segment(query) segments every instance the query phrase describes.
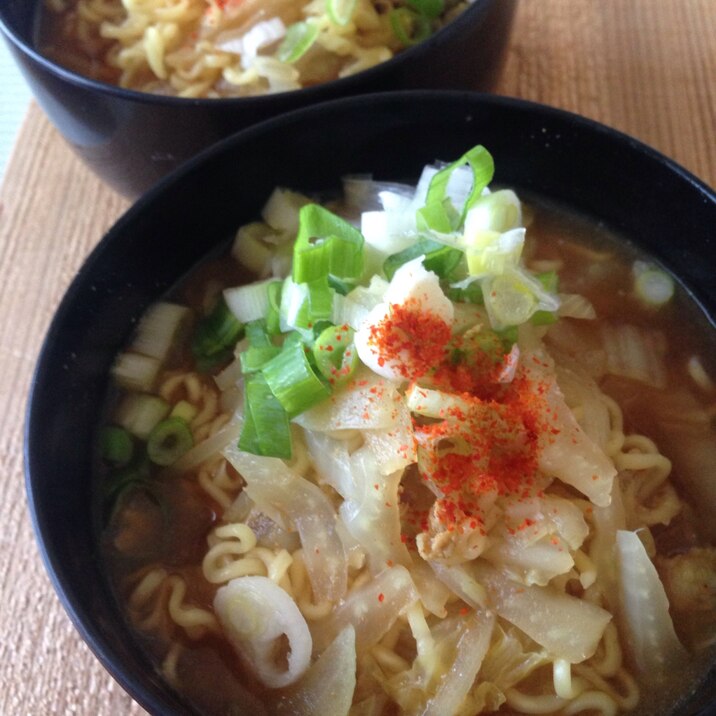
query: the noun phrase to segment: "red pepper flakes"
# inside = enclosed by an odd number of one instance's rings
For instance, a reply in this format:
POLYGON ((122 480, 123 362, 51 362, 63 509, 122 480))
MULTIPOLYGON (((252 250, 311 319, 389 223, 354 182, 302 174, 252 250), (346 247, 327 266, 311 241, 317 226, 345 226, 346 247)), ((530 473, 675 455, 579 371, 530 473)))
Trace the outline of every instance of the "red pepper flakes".
POLYGON ((378 596, 378 601, 381 603, 383 603, 385 598, 384 594, 382 593, 381 592, 378 596))
POLYGON ((432 311, 423 309, 421 302, 415 298, 410 298, 401 304, 391 304, 387 316, 379 323, 371 327, 369 343, 378 350, 380 355, 378 361, 381 366, 388 362, 396 365, 400 374, 408 380, 414 380, 431 372, 434 366, 441 364, 445 360, 447 347, 451 337, 451 326, 432 311))
MULTIPOLYGON (((510 384, 495 383, 493 363, 476 360, 469 364, 440 364, 433 377, 438 386, 458 397, 470 407, 465 409, 451 408, 443 420, 427 424, 414 418, 414 430, 421 443, 432 445, 434 449, 421 457, 420 469, 423 477, 433 483, 443 495, 433 506, 433 516, 449 532, 461 532, 478 529, 484 534, 484 518, 480 504, 484 495, 491 493, 527 498, 533 491, 538 470, 540 445, 539 438, 548 427, 543 418, 546 412, 545 391, 524 375, 518 374, 510 384)), ((526 521, 518 529, 524 529, 532 524, 526 521)))

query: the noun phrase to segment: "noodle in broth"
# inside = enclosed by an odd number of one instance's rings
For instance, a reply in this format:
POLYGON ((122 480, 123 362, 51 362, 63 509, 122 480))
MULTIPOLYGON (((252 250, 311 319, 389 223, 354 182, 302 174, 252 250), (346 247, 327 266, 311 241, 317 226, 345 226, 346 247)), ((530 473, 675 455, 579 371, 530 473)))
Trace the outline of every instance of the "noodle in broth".
MULTIPOLYGON (((714 387, 704 363, 714 334, 677 287, 673 295, 639 294, 637 276, 657 268, 606 232, 536 200, 523 207, 505 189, 475 197, 463 223, 453 216, 459 240, 433 232, 443 243, 392 260, 415 241, 414 211, 430 201, 434 167, 415 188, 348 179, 345 199, 329 207, 363 228, 365 263, 359 280, 332 290, 333 343, 318 341, 286 297, 300 285, 290 251, 306 197, 280 190, 270 199, 260 222, 241 228, 233 254, 263 278, 281 278, 280 328, 262 336, 253 329, 211 368, 197 358, 183 312, 156 375, 132 368, 126 358, 156 354, 139 335, 114 368, 121 392, 111 409, 111 421, 133 433, 135 446, 147 440, 146 406, 133 414, 127 398, 151 395, 188 426, 192 441, 169 467, 106 469, 111 511, 105 537, 106 563, 134 628, 145 637, 163 675, 206 714, 251 708, 257 713, 434 714, 523 713, 577 714, 664 713, 675 707, 706 669, 716 637, 716 553, 706 517, 713 509, 714 387), (245 434, 259 407, 245 401, 256 383, 251 361, 263 354, 262 374, 278 396, 268 363, 290 349, 295 331, 321 367, 320 349, 338 352, 332 394, 291 418, 289 458, 271 457, 245 434), (463 243, 489 206, 490 236, 482 218, 479 252, 463 243), (510 323, 532 289, 535 306, 517 328, 510 323), (463 246, 456 265, 445 250, 463 246)), ((227 258, 201 266, 174 298, 202 321, 222 295, 240 313, 254 311, 231 295, 246 270, 227 258)), ((468 192, 455 185, 478 178, 463 166, 453 168, 448 196, 458 210, 468 192)), ((271 320, 268 300, 261 310, 264 330, 271 320)))
POLYGON ((42 13, 39 46, 48 57, 81 74, 133 90, 191 98, 239 97, 289 91, 353 75, 387 60, 406 47, 415 44, 450 21, 466 7, 465 3, 439 0, 404 2, 400 0, 143 0, 47 0, 42 13))

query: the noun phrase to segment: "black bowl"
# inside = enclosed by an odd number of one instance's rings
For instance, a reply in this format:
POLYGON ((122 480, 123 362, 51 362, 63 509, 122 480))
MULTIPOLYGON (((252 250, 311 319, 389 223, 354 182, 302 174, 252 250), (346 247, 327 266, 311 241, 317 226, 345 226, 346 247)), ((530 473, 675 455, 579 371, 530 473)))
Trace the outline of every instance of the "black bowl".
MULTIPOLYGON (((68 289, 47 335, 34 379, 27 421, 25 450, 27 486, 34 525, 46 564, 63 604, 86 641, 113 676, 151 713, 191 712, 174 690, 157 676, 130 633, 109 588, 97 553, 98 525, 91 520, 94 483, 90 448, 99 422, 112 359, 127 340, 139 315, 210 251, 228 240, 238 226, 255 218, 272 188, 279 184, 308 192, 338 188, 341 175, 368 172, 382 179, 414 179, 427 161, 457 157, 468 147, 481 142, 495 155, 496 181, 543 195, 598 219, 633 240, 670 268, 712 318, 716 315, 716 289, 713 260, 716 222, 716 193, 665 157, 624 135, 571 114, 522 101, 460 92, 407 92, 346 99, 294 112, 241 132, 194 159, 139 200, 103 238, 68 289)), ((696 695, 700 707, 714 695, 714 679, 696 695)))
POLYGON ((35 49, 36 9, 42 0, 0 0, 0 24, 13 54, 40 105, 67 140, 92 170, 124 195, 135 197, 187 159, 215 142, 251 125, 279 114, 325 100, 356 94, 401 89, 436 88, 489 90, 495 80, 506 43, 516 0, 476 0, 456 19, 423 43, 407 49, 390 60, 357 75, 301 90, 253 98, 193 100, 160 96, 126 90, 82 77, 45 58, 35 49))

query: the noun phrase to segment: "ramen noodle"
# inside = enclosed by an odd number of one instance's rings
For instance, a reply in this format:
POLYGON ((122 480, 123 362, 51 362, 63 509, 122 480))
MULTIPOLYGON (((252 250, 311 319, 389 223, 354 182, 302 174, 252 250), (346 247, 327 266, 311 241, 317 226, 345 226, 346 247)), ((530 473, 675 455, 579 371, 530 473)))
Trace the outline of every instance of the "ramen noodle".
POLYGON ((353 75, 387 60, 405 48, 423 40, 461 12, 467 5, 457 0, 46 0, 41 24, 40 49, 57 62, 87 76, 134 90, 193 98, 239 97, 289 91, 353 75))
POLYGON ((104 465, 105 560, 128 617, 166 679, 205 713, 455 714, 506 713, 578 714, 667 713, 704 674, 716 640, 716 551, 704 510, 714 509, 714 388, 708 363, 695 337, 699 320, 666 272, 592 226, 535 203, 524 204, 511 189, 491 189, 492 158, 477 146, 452 164, 426 167, 416 187, 348 176, 342 200, 319 203, 285 188, 271 194, 258 221, 240 228, 230 257, 205 263, 170 299, 153 305, 112 370, 117 388, 100 441, 104 465), (246 268, 259 277, 250 283, 240 278, 246 268))

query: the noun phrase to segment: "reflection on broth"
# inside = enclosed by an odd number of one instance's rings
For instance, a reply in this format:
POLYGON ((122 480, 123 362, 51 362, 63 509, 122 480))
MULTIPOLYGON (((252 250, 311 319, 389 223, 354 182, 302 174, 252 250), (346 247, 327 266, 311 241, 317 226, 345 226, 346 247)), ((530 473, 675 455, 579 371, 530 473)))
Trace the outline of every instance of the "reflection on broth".
POLYGON ((192 98, 213 98, 250 96, 294 90, 352 75, 386 61, 407 47, 419 43, 461 13, 468 4, 459 0, 274 0, 200 0, 125 2, 118 0, 45 0, 41 15, 38 47, 46 56, 80 74, 133 90, 192 98))
POLYGON ((649 259, 595 224, 533 197, 523 206, 509 189, 479 194, 491 175, 491 158, 479 146, 443 170, 427 168, 417 188, 348 178, 345 198, 322 209, 297 193, 277 189, 264 208, 262 220, 241 228, 230 256, 207 260, 164 302, 152 307, 113 371, 117 385, 102 438, 106 565, 127 616, 163 676, 204 713, 460 714, 503 713, 605 714, 669 712, 692 691, 713 660, 716 618, 714 383, 714 331, 683 290, 649 259), (247 268, 260 278, 245 290, 247 268))

